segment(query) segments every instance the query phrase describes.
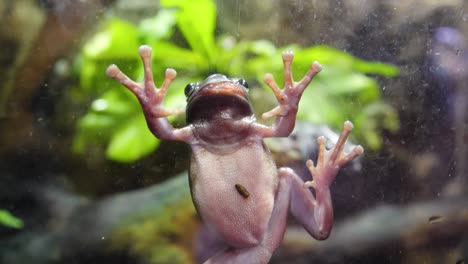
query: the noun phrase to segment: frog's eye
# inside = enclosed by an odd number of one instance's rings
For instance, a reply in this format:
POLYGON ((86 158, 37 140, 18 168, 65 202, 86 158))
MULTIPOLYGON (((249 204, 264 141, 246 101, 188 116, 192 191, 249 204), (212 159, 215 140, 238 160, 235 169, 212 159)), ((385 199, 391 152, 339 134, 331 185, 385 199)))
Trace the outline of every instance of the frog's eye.
POLYGON ((191 83, 187 84, 184 90, 185 96, 187 97, 194 91, 195 87, 194 83, 191 83))
POLYGON ((245 88, 249 88, 248 85, 247 81, 244 79, 237 79, 236 83, 241 85, 245 87, 245 88))

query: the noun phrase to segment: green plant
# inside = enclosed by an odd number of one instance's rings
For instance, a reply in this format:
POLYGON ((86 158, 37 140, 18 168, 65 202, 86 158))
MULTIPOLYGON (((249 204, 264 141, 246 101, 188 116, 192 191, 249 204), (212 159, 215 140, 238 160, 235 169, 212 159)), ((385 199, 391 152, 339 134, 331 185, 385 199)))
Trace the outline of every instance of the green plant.
POLYGON ((8 227, 18 229, 22 228, 23 226, 24 225, 22 220, 12 215, 9 211, 2 209, 0 209, 0 224, 1 224, 8 227))
POLYGON ((355 134, 362 143, 371 149, 378 149, 381 144, 380 129, 385 128, 393 131, 398 129, 398 118, 393 108, 383 102, 376 80, 366 74, 393 76, 398 75, 398 69, 393 66, 377 62, 369 62, 356 58, 349 54, 327 46, 317 46, 305 48, 294 45, 279 48, 267 40, 249 41, 237 41, 231 36, 215 36, 216 8, 212 0, 181 0, 175 1, 161 0, 162 8, 156 17, 144 20, 138 26, 116 19, 109 19, 98 33, 85 45, 80 58, 80 82, 81 88, 97 97, 84 117, 79 120, 74 146, 75 151, 82 152, 93 142, 105 145, 108 159, 124 162, 131 162, 151 152, 158 146, 159 142, 148 130, 141 110, 135 98, 118 83, 105 77, 105 68, 111 63, 117 63, 131 78, 142 79, 143 70, 137 54, 139 44, 148 44, 154 48, 153 56, 155 80, 162 81, 165 68, 174 68, 182 74, 174 81, 167 97, 166 105, 169 109, 184 106, 183 87, 190 82, 204 79, 209 73, 218 72, 231 76, 241 76, 245 79, 260 83, 266 88, 262 81, 264 73, 270 72, 279 78, 277 82, 282 83, 282 71, 281 52, 287 48, 296 52, 293 68, 298 78, 306 72, 312 61, 316 60, 322 62, 324 69, 304 94, 299 110, 298 119, 329 125, 336 128, 341 128, 343 121, 349 119, 355 122, 355 134), (176 28, 186 40, 178 45, 174 44, 173 38, 176 28))

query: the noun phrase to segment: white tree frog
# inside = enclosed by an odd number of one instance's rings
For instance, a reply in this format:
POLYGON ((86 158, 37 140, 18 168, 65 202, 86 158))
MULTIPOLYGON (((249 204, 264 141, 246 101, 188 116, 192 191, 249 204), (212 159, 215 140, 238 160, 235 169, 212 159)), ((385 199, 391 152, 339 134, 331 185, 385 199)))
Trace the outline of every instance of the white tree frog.
POLYGON ((318 137, 319 151, 318 160, 316 166, 310 159, 306 164, 312 176, 310 181, 303 182, 290 168, 277 168, 262 138, 269 137, 288 137, 294 128, 299 102, 304 90, 322 67, 318 62, 314 62, 302 80, 295 82, 292 77, 291 66, 294 54, 290 50, 282 53, 284 68, 284 88, 280 89, 270 73, 265 75, 264 81, 272 90, 277 99, 279 105, 272 110, 263 114, 262 118, 277 117, 275 122, 271 127, 256 122, 248 96, 248 87, 244 79, 230 78, 220 74, 211 75, 202 82, 189 84, 185 89, 187 99, 186 114, 187 126, 175 129, 168 121, 167 116, 179 114, 179 110, 166 109, 163 104, 167 90, 176 76, 175 69, 167 69, 160 89, 156 87, 153 80, 151 61, 151 48, 147 46, 140 46, 139 51, 145 70, 144 82, 140 84, 130 79, 114 65, 110 65, 107 70, 107 75, 123 84, 137 97, 142 107, 149 128, 155 136, 161 139, 183 141, 191 146, 192 152, 189 179, 193 201, 198 213, 206 227, 222 243, 218 252, 208 257, 205 263, 267 263, 275 249, 279 246, 284 236, 288 212, 316 239, 325 239, 329 236, 333 221, 333 210, 329 188, 341 167, 357 156, 363 153, 363 147, 357 146, 348 154, 343 153, 344 144, 353 127, 352 122, 346 121, 338 141, 331 151, 325 150, 325 138, 318 137))

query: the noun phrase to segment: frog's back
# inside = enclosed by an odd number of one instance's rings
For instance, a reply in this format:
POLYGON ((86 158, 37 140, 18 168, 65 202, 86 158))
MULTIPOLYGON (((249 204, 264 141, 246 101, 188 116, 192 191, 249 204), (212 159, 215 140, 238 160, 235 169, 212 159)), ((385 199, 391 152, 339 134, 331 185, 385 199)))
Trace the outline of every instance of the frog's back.
POLYGON ((261 139, 255 139, 250 141, 241 143, 230 151, 224 152, 209 150, 199 145, 194 146, 190 171, 190 177, 192 196, 195 204, 206 225, 214 230, 223 239, 231 245, 241 247, 256 244, 260 241, 267 227, 273 209, 275 192, 277 185, 277 170, 269 151, 261 139))

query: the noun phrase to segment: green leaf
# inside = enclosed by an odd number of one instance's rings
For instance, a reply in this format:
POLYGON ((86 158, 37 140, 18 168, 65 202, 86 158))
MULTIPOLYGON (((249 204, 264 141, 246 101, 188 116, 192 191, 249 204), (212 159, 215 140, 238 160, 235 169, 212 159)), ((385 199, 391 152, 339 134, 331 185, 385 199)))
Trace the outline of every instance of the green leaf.
POLYGON ((131 24, 117 19, 110 19, 105 25, 103 30, 98 33, 89 41, 84 45, 83 54, 86 57, 96 59, 137 59, 138 57, 137 50, 139 45, 138 40, 138 28, 131 24))
POLYGON ((124 87, 117 83, 119 87, 112 89, 108 91, 100 98, 92 102, 90 110, 97 113, 115 116, 125 116, 137 112, 141 112, 140 107, 136 99, 133 94, 124 87))
POLYGON ((377 74, 388 77, 394 77, 398 75, 399 75, 400 71, 399 70, 396 66, 390 64, 378 62, 369 62, 357 59, 355 59, 354 62, 354 67, 358 70, 364 73, 375 74, 377 74))
POLYGON ((116 131, 112 136, 106 151, 106 156, 112 160, 123 162, 129 162, 134 161, 147 155, 155 149, 159 143, 159 140, 148 130, 144 116, 141 114, 131 119, 116 130, 116 131))
POLYGON ((260 70, 257 68, 249 68, 248 66, 253 57, 271 58, 277 51, 273 43, 267 40, 249 41, 241 41, 237 43, 234 37, 230 36, 226 36, 219 38, 217 45, 219 48, 219 54, 216 59, 216 63, 217 71, 224 73, 230 76, 243 76, 241 77, 248 80, 255 78, 260 70))
POLYGON ((139 25, 140 33, 145 43, 149 43, 157 39, 159 40, 164 39, 169 39, 172 35, 174 31, 176 22, 175 10, 161 9, 156 16, 142 20, 139 25))
POLYGON ((77 131, 73 143, 73 150, 78 153, 83 153, 88 146, 99 144, 105 144, 109 142, 111 136, 115 133, 116 129, 136 115, 141 114, 141 108, 133 95, 123 87, 120 87, 107 91, 104 95, 92 102, 87 114, 80 119, 77 126, 77 131))
POLYGON ((85 91, 97 94, 107 89, 106 85, 110 84, 115 86, 115 82, 111 81, 105 74, 106 68, 112 63, 117 64, 127 75, 132 76, 136 66, 139 61, 139 57, 137 51, 139 46, 138 37, 138 29, 133 25, 124 21, 116 19, 111 19, 103 25, 103 29, 94 36, 84 45, 78 67, 80 71, 80 85, 85 91))
MULTIPOLYGON (((200 71, 207 70, 207 64, 204 58, 197 53, 191 50, 182 48, 175 45, 169 42, 165 41, 156 41, 151 44, 153 48, 153 61, 155 62, 155 66, 163 66, 163 68, 174 68, 178 70, 196 71, 200 71)), ((160 67, 156 67, 155 71, 165 70, 160 67)))
POLYGON ((330 64, 335 66, 358 71, 364 73, 369 73, 392 77, 399 74, 398 68, 392 65, 378 62, 370 62, 359 59, 346 52, 327 46, 322 45, 318 46, 315 46, 305 49, 295 51, 295 62, 301 64, 309 64, 314 61, 318 61, 324 65, 330 64))
POLYGON ((336 100, 335 100, 324 92, 323 89, 313 89, 316 87, 310 87, 305 91, 300 103, 298 111, 298 119, 308 121, 319 124, 339 124, 343 119, 343 114, 340 108, 336 107, 336 100))
POLYGON ((24 225, 23 221, 20 219, 12 215, 9 211, 2 209, 0 209, 0 224, 1 224, 8 227, 18 229, 22 228, 24 225))
POLYGON ((248 49, 248 51, 253 53, 257 55, 266 56, 270 56, 274 55, 278 51, 276 47, 271 41, 265 40, 256 40, 258 41, 253 41, 249 42, 248 49))
POLYGON ((326 87, 328 93, 337 95, 353 93, 360 92, 368 90, 372 90, 374 91, 378 89, 378 86, 375 79, 369 77, 361 73, 345 70, 339 68, 334 65, 327 65, 317 76, 318 79, 325 82, 326 87))
POLYGON ((177 24, 180 30, 193 50, 201 55, 211 62, 215 59, 215 47, 214 34, 216 19, 216 6, 212 0, 161 0, 161 5, 167 8, 176 7, 177 11, 176 16, 177 20, 177 24))

